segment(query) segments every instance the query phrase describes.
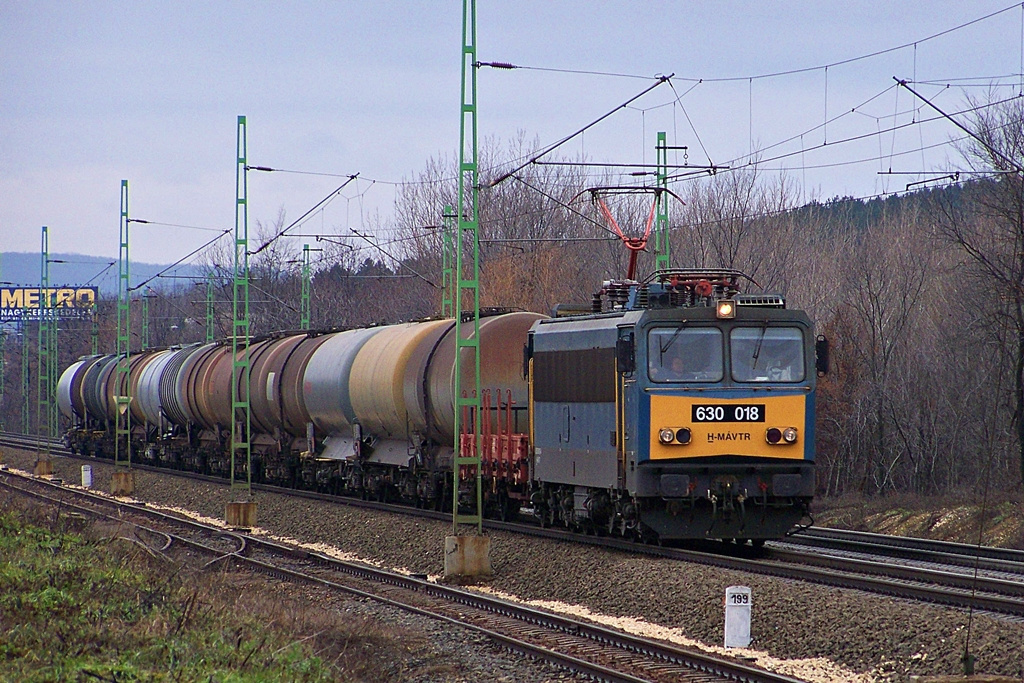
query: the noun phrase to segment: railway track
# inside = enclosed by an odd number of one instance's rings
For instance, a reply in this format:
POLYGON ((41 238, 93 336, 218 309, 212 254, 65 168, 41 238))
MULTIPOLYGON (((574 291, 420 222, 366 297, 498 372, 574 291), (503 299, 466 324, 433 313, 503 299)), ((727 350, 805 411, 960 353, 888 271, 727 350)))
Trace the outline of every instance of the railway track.
POLYGON ((1024 551, 1012 549, 973 545, 907 537, 820 527, 811 527, 795 534, 786 541, 800 546, 845 552, 858 552, 874 556, 958 566, 985 571, 1018 574, 1024 573, 1024 551))
POLYGON ((8 471, 0 472, 0 487, 31 497, 40 504, 58 506, 65 512, 131 525, 150 551, 166 554, 179 547, 211 558, 203 567, 214 567, 225 564, 315 586, 325 591, 340 592, 362 599, 371 600, 475 632, 512 651, 543 660, 596 681, 631 683, 670 681, 742 681, 752 683, 796 683, 796 679, 751 667, 745 664, 622 633, 596 625, 457 588, 432 583, 420 577, 402 575, 267 540, 237 531, 230 531, 78 489, 8 471))
MULTIPOLYGON (((832 530, 815 528, 793 538, 798 542, 771 543, 760 554, 748 548, 729 548, 713 542, 697 549, 643 545, 623 539, 581 535, 558 529, 545 529, 535 525, 487 520, 484 525, 490 529, 596 546, 633 553, 697 563, 729 569, 862 591, 952 607, 966 608, 1024 618, 1024 582, 1019 578, 1024 572, 1024 562, 1012 562, 1013 552, 987 560, 999 575, 993 576, 964 571, 966 557, 963 546, 931 542, 925 566, 891 562, 892 552, 912 552, 901 548, 901 543, 912 549, 914 539, 894 538, 889 543, 877 542, 878 554, 866 549, 863 537, 844 545, 842 535, 831 535, 832 530), (827 538, 834 552, 822 552, 821 546, 804 543, 806 548, 797 547, 806 538, 827 538), (942 551, 945 544, 955 546, 947 552, 942 551)), ((264 485, 252 485, 256 489, 446 521, 450 521, 450 514, 396 505, 264 485)), ((0 443, 31 450, 38 448, 38 437, 1 434, 0 443)), ((173 470, 137 465, 139 469, 222 483, 220 478, 173 470)), ((58 446, 50 446, 53 454, 97 463, 95 458, 76 456, 58 446)), ((924 545, 914 550, 919 561, 925 557, 924 545)), ((1001 549, 989 549, 999 556, 1001 549)))

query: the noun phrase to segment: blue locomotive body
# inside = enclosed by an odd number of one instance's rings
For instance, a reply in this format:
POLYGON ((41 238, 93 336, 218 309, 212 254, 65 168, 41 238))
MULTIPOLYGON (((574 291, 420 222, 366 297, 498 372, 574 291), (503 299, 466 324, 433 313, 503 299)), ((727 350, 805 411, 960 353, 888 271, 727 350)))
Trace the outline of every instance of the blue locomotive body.
POLYGON ((663 539, 700 538, 765 539, 782 537, 805 515, 814 492, 815 339, 806 314, 785 309, 781 296, 738 296, 731 272, 669 271, 651 282, 613 284, 611 305, 598 314, 538 320, 530 331, 532 444, 534 448, 534 479, 541 483, 533 501, 545 521, 663 539), (697 285, 708 293, 694 296, 697 285))

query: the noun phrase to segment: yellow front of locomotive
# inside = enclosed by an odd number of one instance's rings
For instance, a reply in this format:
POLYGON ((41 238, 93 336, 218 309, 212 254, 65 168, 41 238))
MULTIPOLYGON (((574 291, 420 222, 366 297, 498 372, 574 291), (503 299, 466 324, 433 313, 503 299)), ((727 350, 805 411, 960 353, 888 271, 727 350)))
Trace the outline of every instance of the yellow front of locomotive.
POLYGON ((808 426, 808 393, 782 394, 777 390, 771 394, 767 392, 741 397, 718 398, 669 395, 651 392, 649 460, 654 461, 731 456, 738 457, 800 460, 813 459, 813 442, 806 437, 813 429, 813 423, 808 426))
POLYGON ((810 322, 804 313, 777 307, 731 305, 724 314, 721 307, 650 312, 636 328, 636 371, 623 385, 624 425, 635 428, 627 467, 643 523, 663 538, 728 538, 760 540, 781 537, 804 517, 814 491, 815 345, 810 322))

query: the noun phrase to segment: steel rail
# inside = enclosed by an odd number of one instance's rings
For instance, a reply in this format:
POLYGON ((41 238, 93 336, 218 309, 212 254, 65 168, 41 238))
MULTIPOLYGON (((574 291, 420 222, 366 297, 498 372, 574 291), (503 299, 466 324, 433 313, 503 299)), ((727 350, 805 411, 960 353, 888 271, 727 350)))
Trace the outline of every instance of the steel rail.
POLYGON ((918 538, 821 527, 811 527, 788 537, 785 542, 819 548, 861 552, 920 561, 935 561, 935 555, 942 555, 942 563, 974 568, 976 563, 979 569, 1011 573, 1024 573, 1024 550, 1011 549, 918 538))

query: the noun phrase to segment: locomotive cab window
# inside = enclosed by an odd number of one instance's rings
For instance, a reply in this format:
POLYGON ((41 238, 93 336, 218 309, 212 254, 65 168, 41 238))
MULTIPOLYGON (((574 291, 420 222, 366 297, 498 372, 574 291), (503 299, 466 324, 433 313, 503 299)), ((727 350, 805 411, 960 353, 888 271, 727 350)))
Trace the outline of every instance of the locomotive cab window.
POLYGON ((651 380, 657 382, 717 382, 723 379, 723 336, 721 330, 713 328, 687 327, 676 328, 653 328, 648 334, 648 373, 651 380))
POLYGON ((731 330, 730 337, 732 379, 739 382, 802 382, 805 377, 804 342, 802 330, 794 327, 738 327, 731 330))

